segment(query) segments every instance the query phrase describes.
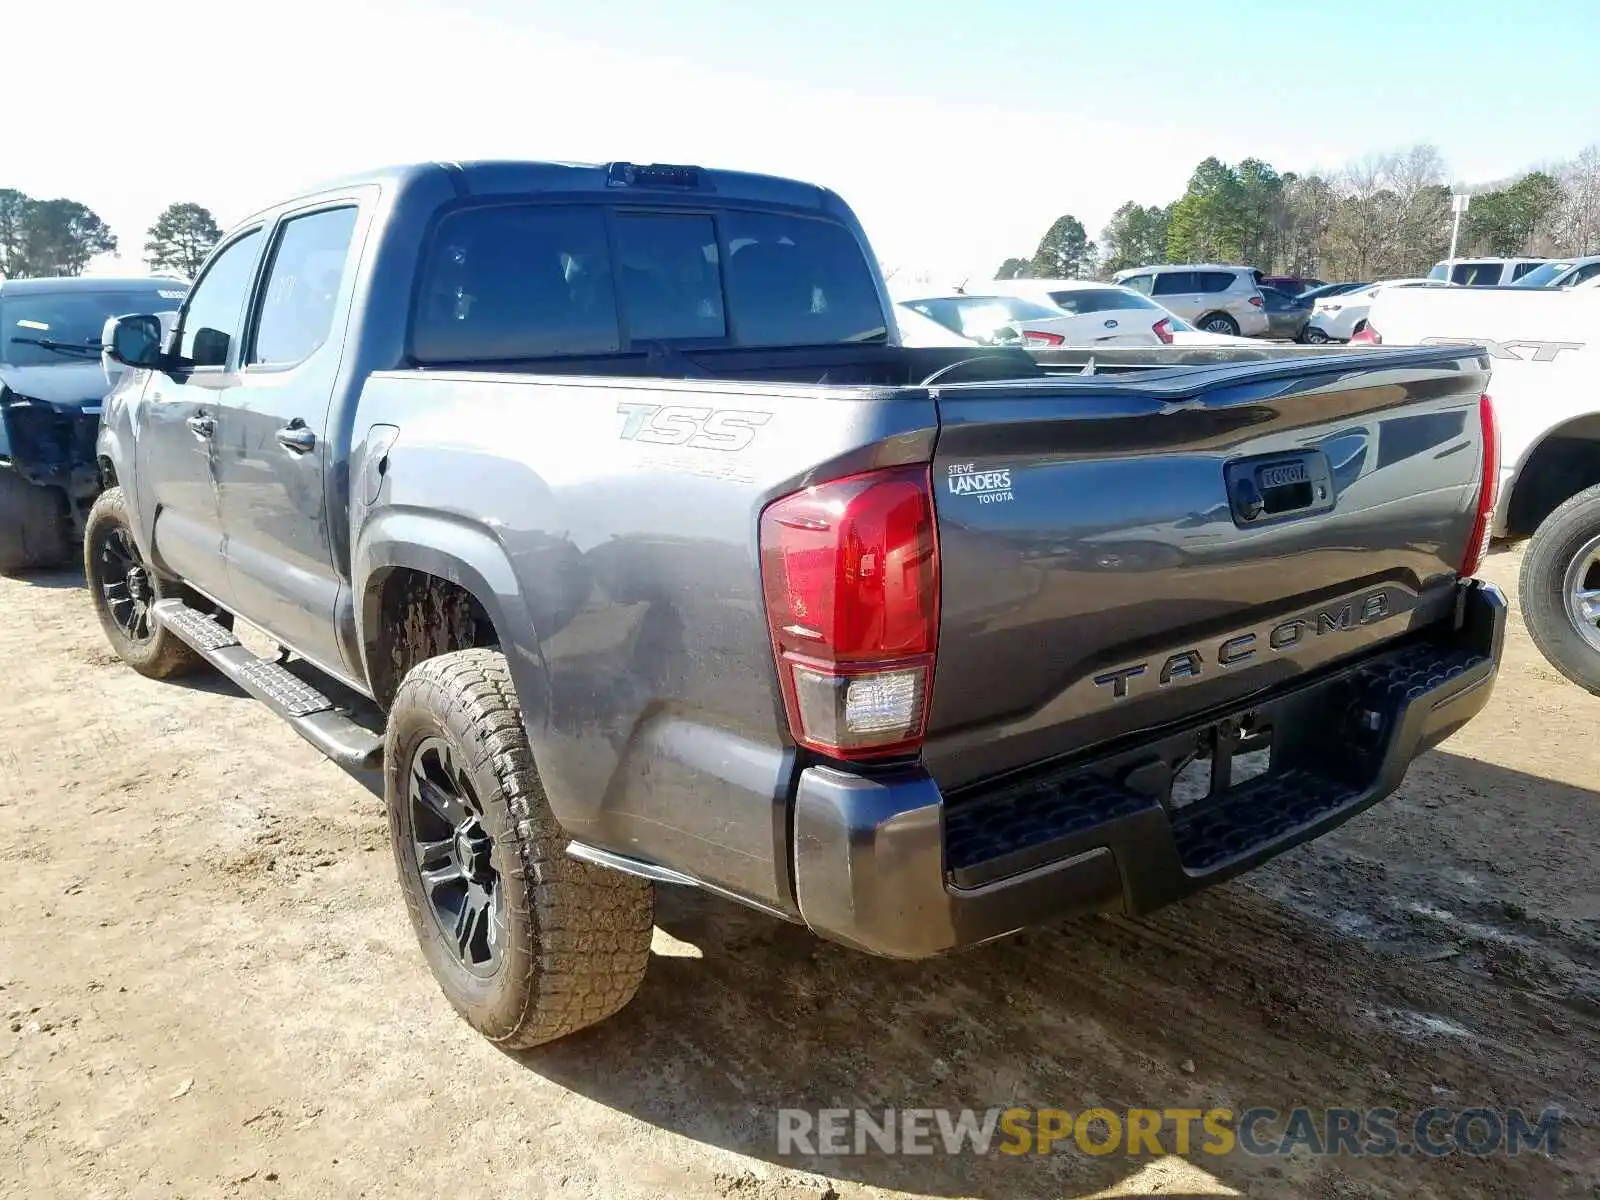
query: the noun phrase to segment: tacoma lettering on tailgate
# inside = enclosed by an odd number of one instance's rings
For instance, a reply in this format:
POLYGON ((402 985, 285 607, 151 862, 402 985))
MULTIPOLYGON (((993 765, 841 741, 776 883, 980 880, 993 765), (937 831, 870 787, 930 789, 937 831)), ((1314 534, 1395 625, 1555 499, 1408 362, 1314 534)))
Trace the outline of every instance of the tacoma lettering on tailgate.
POLYGON ((1348 632, 1380 621, 1392 614, 1389 592, 1377 591, 1292 617, 1256 631, 1241 632, 1201 646, 1184 649, 1160 658, 1134 663, 1095 675, 1094 685, 1108 690, 1115 700, 1127 699, 1137 678, 1148 677, 1138 687, 1168 687, 1201 678, 1208 669, 1223 670, 1266 655, 1286 652, 1303 644, 1307 639, 1348 632))

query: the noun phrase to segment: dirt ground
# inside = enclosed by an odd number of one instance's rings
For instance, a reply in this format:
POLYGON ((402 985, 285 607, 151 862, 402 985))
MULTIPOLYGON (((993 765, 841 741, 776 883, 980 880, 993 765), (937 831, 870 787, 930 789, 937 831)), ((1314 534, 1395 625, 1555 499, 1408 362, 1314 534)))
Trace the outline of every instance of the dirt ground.
MULTIPOLYGON (((510 1058, 481 1041, 443 1002, 412 943, 372 782, 346 776, 227 684, 146 682, 112 659, 77 578, 66 574, 0 583, 0 1195, 14 1196, 723 1196, 754 1200, 905 1195, 1010 1198, 1205 1194, 1283 1197, 1600 1197, 1600 1145, 1594 1136, 1600 1064, 1600 826, 1590 781, 1600 777, 1599 702, 1565 682, 1536 655, 1516 615, 1498 688, 1486 715, 1414 766, 1400 793, 1338 831, 1236 882, 1143 920, 1087 918, 934 963, 898 964, 862 957, 778 922, 693 893, 663 892, 652 970, 639 997, 618 1019, 552 1047, 510 1058), (1213 1157, 863 1155, 793 1160, 776 1152, 776 1108, 1013 1106, 1069 1108, 1319 1106, 1562 1108, 1559 1153, 1485 1158, 1213 1157)), ((1487 571, 1512 592, 1518 556, 1499 553, 1487 571)))

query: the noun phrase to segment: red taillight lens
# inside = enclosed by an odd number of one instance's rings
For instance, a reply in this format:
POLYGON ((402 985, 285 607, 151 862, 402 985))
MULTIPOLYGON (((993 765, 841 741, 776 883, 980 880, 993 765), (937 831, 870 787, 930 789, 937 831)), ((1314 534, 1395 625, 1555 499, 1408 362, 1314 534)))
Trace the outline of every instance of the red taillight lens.
POLYGON ((1486 393, 1479 398, 1479 413, 1483 448, 1482 469, 1475 521, 1461 566, 1460 574, 1464 577, 1476 574, 1486 557, 1491 539, 1497 498, 1500 464, 1500 451, 1497 424, 1491 397, 1486 393))
POLYGON ((1155 323, 1152 327, 1152 331, 1162 344, 1173 344, 1173 334, 1174 330, 1171 320, 1167 318, 1163 318, 1155 323))
POLYGON ((935 656, 939 606, 938 558, 929 467, 921 466, 866 473, 819 485, 776 501, 762 513, 759 532, 764 598, 791 733, 797 743, 836 757, 854 759, 915 752, 922 745, 935 656))
POLYGON ((1381 336, 1374 326, 1369 323, 1353 335, 1350 339, 1350 345, 1382 345, 1383 341, 1381 336))
POLYGON ((1248 302, 1253 306, 1259 308, 1264 307, 1264 299, 1258 295, 1249 297, 1248 302))
POLYGON ((1065 341, 1065 336, 1041 331, 1025 330, 1023 334, 1024 345, 1050 347, 1063 345, 1065 341))

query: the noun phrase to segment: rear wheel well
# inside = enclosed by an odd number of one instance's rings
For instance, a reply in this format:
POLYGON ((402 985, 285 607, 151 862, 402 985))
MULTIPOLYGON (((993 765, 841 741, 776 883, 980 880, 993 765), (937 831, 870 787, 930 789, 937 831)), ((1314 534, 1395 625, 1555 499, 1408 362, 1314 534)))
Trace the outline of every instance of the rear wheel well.
POLYGON ((409 568, 397 568, 390 571, 377 586, 376 601, 368 610, 367 652, 370 684, 375 699, 387 709, 405 675, 421 661, 458 650, 498 647, 499 637, 484 607, 465 587, 442 578, 409 568))
POLYGON ((98 459, 98 465, 101 482, 101 489, 105 490, 117 486, 118 482, 115 467, 109 456, 102 455, 98 459))
POLYGON ((1510 537, 1529 536, 1556 508, 1578 492, 1600 483, 1600 412, 1581 417, 1548 433, 1526 459, 1517 474, 1506 508, 1506 532, 1510 537))

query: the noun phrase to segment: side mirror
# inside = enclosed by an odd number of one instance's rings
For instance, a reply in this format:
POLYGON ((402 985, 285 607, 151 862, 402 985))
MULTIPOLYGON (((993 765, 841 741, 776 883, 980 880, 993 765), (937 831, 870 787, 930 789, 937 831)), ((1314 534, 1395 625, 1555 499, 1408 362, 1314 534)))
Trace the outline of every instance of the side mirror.
POLYGON ((192 346, 193 366, 200 367, 225 365, 228 357, 230 338, 227 333, 207 327, 203 327, 195 331, 192 346))
POLYGON ((157 369, 165 361, 162 350, 163 334, 160 318, 154 315, 134 315, 116 318, 104 340, 106 354, 114 361, 125 366, 140 369, 157 369))

